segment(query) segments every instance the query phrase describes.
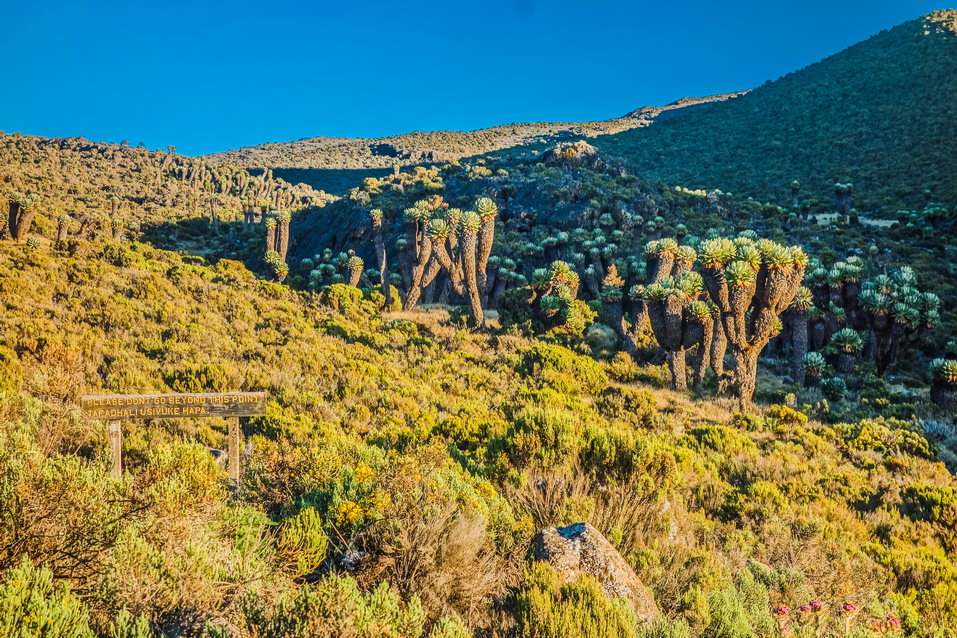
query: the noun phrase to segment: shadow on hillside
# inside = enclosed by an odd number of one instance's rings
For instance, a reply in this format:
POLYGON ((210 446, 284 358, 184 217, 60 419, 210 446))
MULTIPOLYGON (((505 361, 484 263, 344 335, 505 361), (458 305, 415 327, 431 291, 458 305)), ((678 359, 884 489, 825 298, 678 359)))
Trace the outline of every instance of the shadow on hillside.
POLYGON ((204 259, 207 263, 212 264, 222 258, 242 261, 252 268, 256 265, 257 248, 261 242, 255 241, 261 237, 255 230, 244 231, 240 221, 220 222, 214 226, 208 219, 198 217, 181 220, 142 224, 140 240, 162 250, 185 252, 204 259))
POLYGON ((338 196, 344 196, 348 190, 361 184, 362 180, 368 177, 380 178, 391 173, 392 168, 350 169, 283 168, 272 168, 274 177, 282 179, 292 184, 305 183, 316 189, 338 196))

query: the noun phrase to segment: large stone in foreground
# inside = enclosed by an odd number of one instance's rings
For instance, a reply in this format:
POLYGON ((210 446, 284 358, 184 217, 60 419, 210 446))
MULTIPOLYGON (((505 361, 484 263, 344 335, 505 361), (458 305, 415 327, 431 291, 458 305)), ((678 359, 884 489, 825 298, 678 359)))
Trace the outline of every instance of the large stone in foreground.
POLYGON ((535 539, 534 554, 536 560, 547 562, 560 573, 565 582, 573 581, 583 573, 597 580, 607 596, 624 598, 630 601, 640 622, 648 622, 657 618, 660 612, 651 593, 644 585, 627 562, 610 542, 596 529, 588 523, 582 522, 563 527, 549 527, 540 532, 535 539))

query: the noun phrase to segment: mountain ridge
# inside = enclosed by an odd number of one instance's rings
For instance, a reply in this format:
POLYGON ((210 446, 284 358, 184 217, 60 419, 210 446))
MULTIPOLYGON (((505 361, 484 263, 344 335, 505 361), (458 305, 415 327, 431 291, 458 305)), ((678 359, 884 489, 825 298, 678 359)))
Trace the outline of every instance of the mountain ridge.
POLYGON ((463 131, 442 130, 434 131, 417 131, 387 136, 367 138, 361 137, 311 136, 288 142, 270 142, 201 156, 212 161, 222 161, 248 168, 311 169, 381 169, 425 163, 452 161, 465 157, 512 147, 579 136, 592 137, 648 125, 662 113, 729 99, 743 94, 748 91, 736 91, 729 93, 679 99, 662 106, 643 106, 620 117, 588 122, 542 122, 514 123, 463 131))

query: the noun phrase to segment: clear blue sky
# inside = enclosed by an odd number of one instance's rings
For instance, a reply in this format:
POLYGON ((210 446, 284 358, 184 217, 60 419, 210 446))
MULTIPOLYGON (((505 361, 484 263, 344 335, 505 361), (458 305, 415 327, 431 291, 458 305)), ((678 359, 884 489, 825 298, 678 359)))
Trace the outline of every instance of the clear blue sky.
POLYGON ((48 136, 83 136, 94 140, 144 142, 152 149, 174 144, 182 154, 199 154, 247 145, 321 135, 372 137, 418 130, 469 129, 520 121, 582 121, 618 116, 639 106, 661 104, 682 97, 750 88, 836 52, 872 34, 948 4, 918 0, 682 2, 501 0, 292 2, 288 1, 52 2, 33 0, 5 3, 0 42, 0 75, 5 94, 0 102, 0 130, 48 136))

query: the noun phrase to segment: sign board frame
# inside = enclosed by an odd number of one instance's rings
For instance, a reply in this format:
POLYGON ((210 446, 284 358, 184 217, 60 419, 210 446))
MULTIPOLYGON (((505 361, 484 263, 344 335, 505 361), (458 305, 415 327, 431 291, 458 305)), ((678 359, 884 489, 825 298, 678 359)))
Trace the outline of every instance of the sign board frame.
POLYGON ((230 418, 227 435, 228 445, 228 474, 235 487, 239 488, 242 472, 240 454, 242 439, 240 417, 261 416, 266 414, 267 392, 223 392, 219 393, 197 393, 85 395, 80 398, 80 407, 86 419, 108 421, 112 457, 112 471, 115 476, 120 476, 123 470, 121 421, 133 419, 230 418))

